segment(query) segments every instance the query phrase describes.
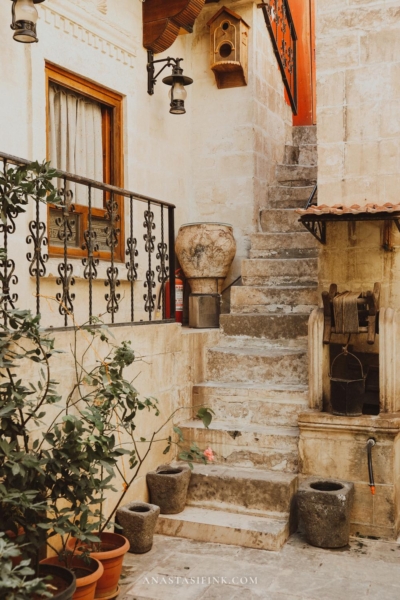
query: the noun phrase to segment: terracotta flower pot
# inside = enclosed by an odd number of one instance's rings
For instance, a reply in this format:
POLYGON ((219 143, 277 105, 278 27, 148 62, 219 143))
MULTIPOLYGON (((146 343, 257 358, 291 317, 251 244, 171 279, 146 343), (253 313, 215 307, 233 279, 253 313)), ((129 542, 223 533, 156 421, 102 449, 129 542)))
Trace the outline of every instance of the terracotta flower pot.
MULTIPOLYGON (((104 568, 104 572, 101 578, 97 582, 95 599, 110 600, 117 596, 119 588, 118 584, 122 570, 124 555, 129 551, 129 541, 123 536, 118 534, 107 532, 100 533, 101 545, 101 551, 90 551, 90 557, 96 559, 101 562, 104 568)), ((67 543, 67 550, 79 553, 85 545, 74 538, 70 538, 67 543)))
POLYGON ((151 550, 153 543, 153 537, 155 528, 160 511, 159 506, 141 502, 131 502, 117 510, 117 519, 118 523, 122 528, 122 533, 126 536, 130 543, 130 552, 140 554, 148 552, 151 550))
POLYGON ((233 234, 233 229, 231 225, 220 223, 192 223, 181 226, 176 239, 175 250, 180 264, 189 283, 193 294, 202 294, 221 293, 223 282, 226 278, 236 252, 236 244, 233 234))
POLYGON ((51 577, 49 583, 55 587, 57 591, 53 592, 52 600, 72 600, 76 589, 76 579, 74 573, 68 569, 59 566, 48 564, 42 564, 39 568, 39 577, 43 578, 46 577, 51 577))
MULTIPOLYGON (((104 572, 104 567, 97 559, 91 558, 87 562, 78 556, 74 556, 71 560, 70 566, 76 577, 76 590, 72 597, 73 600, 94 600, 95 596, 97 582, 102 576, 104 572)), ((50 557, 41 561, 41 564, 47 564, 60 566, 62 567, 66 565, 56 557, 50 557)))
POLYGON ((191 471, 188 465, 184 465, 177 467, 173 467, 169 465, 162 465, 154 471, 147 473, 146 478, 152 504, 159 506, 161 514, 177 514, 183 511, 185 507, 187 494, 191 476, 191 471))

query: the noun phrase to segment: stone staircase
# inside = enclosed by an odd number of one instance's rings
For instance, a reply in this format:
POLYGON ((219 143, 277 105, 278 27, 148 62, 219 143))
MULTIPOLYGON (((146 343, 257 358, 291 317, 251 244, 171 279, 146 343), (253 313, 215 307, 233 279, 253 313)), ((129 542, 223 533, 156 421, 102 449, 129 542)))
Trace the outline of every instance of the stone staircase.
POLYGON ((285 543, 294 527, 292 506, 297 487, 298 457, 298 414, 307 409, 307 325, 309 314, 317 303, 317 252, 315 239, 299 224, 294 208, 304 205, 312 191, 316 180, 316 133, 313 127, 293 128, 293 142, 285 147, 285 164, 277 165, 276 184, 268 188, 268 206, 260 212, 260 232, 252 235, 250 257, 242 263, 242 286, 232 288, 231 313, 221 316, 222 337, 220 345, 209 350, 207 357, 207 380, 193 389, 193 407, 207 405, 216 413, 208 431, 198 420, 192 420, 181 425, 186 440, 197 443, 201 447, 211 446, 216 455, 215 465, 196 465, 191 480, 186 509, 179 515, 161 515, 158 524, 158 533, 201 540, 277 551, 285 543))

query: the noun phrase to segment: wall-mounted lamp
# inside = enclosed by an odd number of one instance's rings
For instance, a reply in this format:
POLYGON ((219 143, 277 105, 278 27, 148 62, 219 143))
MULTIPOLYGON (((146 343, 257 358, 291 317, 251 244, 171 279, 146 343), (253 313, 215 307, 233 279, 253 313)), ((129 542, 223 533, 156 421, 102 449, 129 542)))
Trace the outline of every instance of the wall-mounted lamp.
POLYGON ((38 13, 35 5, 44 1, 45 0, 12 0, 12 22, 11 29, 15 32, 13 37, 17 42, 26 43, 39 42, 36 33, 36 25, 38 18, 38 13))
POLYGON ((154 87, 158 77, 163 70, 167 67, 172 67, 172 75, 166 77, 161 81, 172 88, 169 93, 170 101, 170 114, 183 114, 186 112, 184 104, 187 94, 187 93, 184 87, 193 83, 193 79, 183 75, 183 70, 180 66, 180 64, 183 59, 177 58, 176 59, 169 57, 164 59, 154 60, 154 56, 153 52, 149 50, 148 55, 147 72, 148 70, 148 94, 153 95, 154 93, 154 87), (155 75, 155 64, 163 62, 167 63, 155 75))

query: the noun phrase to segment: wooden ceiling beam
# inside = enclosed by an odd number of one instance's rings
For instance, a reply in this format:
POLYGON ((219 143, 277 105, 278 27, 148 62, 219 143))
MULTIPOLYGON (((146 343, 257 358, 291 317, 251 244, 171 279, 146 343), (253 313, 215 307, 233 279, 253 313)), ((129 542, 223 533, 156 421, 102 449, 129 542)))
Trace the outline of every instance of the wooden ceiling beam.
POLYGON ((171 46, 178 36, 181 28, 190 31, 193 26, 205 3, 205 0, 146 0, 143 4, 143 46, 148 50, 158 53, 165 51, 171 46))

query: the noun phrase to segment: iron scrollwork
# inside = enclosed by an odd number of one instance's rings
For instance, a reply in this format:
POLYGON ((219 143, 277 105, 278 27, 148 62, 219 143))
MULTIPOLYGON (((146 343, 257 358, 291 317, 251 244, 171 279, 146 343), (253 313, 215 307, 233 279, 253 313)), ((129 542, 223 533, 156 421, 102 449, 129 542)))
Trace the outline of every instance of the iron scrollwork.
POLYGON ((18 278, 15 272, 15 261, 6 257, 0 260, 0 282, 2 290, 2 297, 1 302, 6 310, 8 304, 14 309, 16 303, 18 299, 18 294, 14 293, 11 293, 10 286, 18 284, 18 278))
POLYGON ((59 303, 59 313, 65 317, 65 327, 67 322, 68 315, 74 312, 73 302, 75 299, 75 294, 70 292, 70 288, 75 285, 75 280, 73 276, 73 268, 72 264, 68 263, 68 257, 67 252, 68 242, 73 238, 73 232, 71 222, 69 217, 70 213, 74 211, 73 200, 73 192, 65 187, 57 191, 61 199, 61 215, 54 220, 58 228, 57 237, 63 244, 63 262, 58 265, 58 272, 59 276, 56 281, 57 285, 62 285, 62 292, 56 293, 56 298, 59 303))
POLYGON ((99 251, 99 246, 96 241, 97 239, 97 235, 96 231, 88 229, 83 233, 84 239, 84 243, 82 246, 82 250, 87 250, 88 255, 82 261, 84 268, 84 277, 86 280, 91 279, 96 279, 98 274, 97 272, 97 268, 99 264, 99 259, 94 259, 94 253, 99 251))
POLYGON ((158 273, 158 280, 160 283, 164 283, 168 281, 169 275, 169 267, 167 266, 167 262, 169 259, 167 252, 168 248, 166 243, 158 243, 158 252, 156 256, 157 259, 160 260, 160 264, 155 268, 158 273))
POLYGON ((265 0, 257 6, 263 10, 264 17, 271 40, 273 48, 281 73, 284 85, 289 98, 293 114, 297 115, 297 86, 296 45, 297 37, 294 24, 289 5, 288 0, 265 0))
POLYGON ((144 286, 147 292, 143 297, 145 301, 145 311, 149 313, 150 321, 155 308, 156 295, 151 292, 156 287, 154 270, 152 270, 151 261, 151 255, 154 251, 155 247, 155 237, 152 232, 155 230, 156 226, 154 222, 154 214, 148 205, 148 210, 145 211, 144 216, 144 221, 143 226, 147 231, 144 236, 145 246, 145 250, 148 254, 148 268, 146 272, 146 281, 144 282, 144 286))
POLYGON ((57 293, 56 298, 59 303, 59 312, 66 317, 68 314, 72 314, 74 309, 73 302, 75 299, 75 294, 70 292, 70 287, 75 285, 75 280, 73 276, 73 268, 72 264, 60 263, 58 266, 58 270, 59 276, 56 281, 57 285, 62 285, 62 293, 57 293))
POLYGON ((129 258, 128 262, 126 262, 127 274, 127 278, 129 282, 133 282, 137 280, 138 276, 138 272, 137 271, 138 267, 138 263, 135 262, 135 258, 138 256, 137 243, 137 239, 130 237, 127 240, 127 245, 126 254, 129 258))
POLYGON ((104 284, 111 290, 105 296, 107 304, 107 312, 112 315, 112 322, 114 322, 114 315, 118 312, 121 295, 115 291, 121 285, 118 276, 119 272, 117 267, 114 264, 114 257, 115 249, 118 244, 118 237, 120 233, 120 229, 117 224, 120 220, 120 217, 118 213, 118 203, 114 200, 114 196, 112 195, 110 200, 106 204, 106 211, 105 218, 111 223, 105 228, 106 242, 111 252, 111 266, 107 268, 107 280, 104 284))
POLYGON ((2 233, 4 237, 4 242, 0 258, 0 281, 2 294, 1 303, 6 310, 8 304, 14 309, 15 305, 18 300, 18 293, 11 293, 11 285, 16 285, 18 282, 18 278, 15 272, 15 261, 8 257, 8 235, 15 233, 16 227, 15 220, 18 215, 18 211, 11 207, 8 207, 6 214, 6 222, 0 224, 0 233, 2 233))
POLYGON ((144 295, 145 305, 145 311, 149 313, 150 315, 154 312, 155 308, 156 295, 151 292, 155 288, 156 284, 154 280, 154 271, 149 268, 146 272, 146 281, 144 282, 144 286, 148 291, 148 293, 144 295))
POLYGON ((144 236, 145 246, 145 250, 148 254, 154 252, 155 246, 155 236, 152 235, 152 231, 156 228, 154 221, 154 214, 151 210, 147 210, 144 214, 145 219, 143 225, 147 232, 144 236))
POLYGON ((38 276, 41 277, 45 276, 46 272, 46 267, 45 265, 49 258, 47 253, 42 254, 42 248, 48 246, 48 240, 46 236, 46 226, 44 222, 36 220, 37 221, 30 221, 29 226, 30 235, 27 236, 26 241, 28 245, 32 244, 34 245, 33 252, 26 253, 27 259, 30 264, 29 269, 29 274, 34 277, 38 276))

